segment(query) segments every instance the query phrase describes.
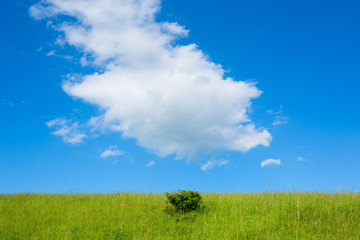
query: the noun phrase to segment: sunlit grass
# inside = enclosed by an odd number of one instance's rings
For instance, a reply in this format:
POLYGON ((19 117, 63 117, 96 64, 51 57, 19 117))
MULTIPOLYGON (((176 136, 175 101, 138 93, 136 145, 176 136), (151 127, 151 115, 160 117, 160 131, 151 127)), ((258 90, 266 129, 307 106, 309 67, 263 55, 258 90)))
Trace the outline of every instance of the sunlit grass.
POLYGON ((205 209, 190 221, 183 218, 168 215, 164 212, 165 206, 165 195, 157 194, 124 193, 110 194, 22 194, 0 195, 0 239, 193 239, 360 239, 360 193, 303 193, 285 192, 283 193, 254 193, 243 194, 239 193, 227 194, 212 193, 203 194, 205 209))

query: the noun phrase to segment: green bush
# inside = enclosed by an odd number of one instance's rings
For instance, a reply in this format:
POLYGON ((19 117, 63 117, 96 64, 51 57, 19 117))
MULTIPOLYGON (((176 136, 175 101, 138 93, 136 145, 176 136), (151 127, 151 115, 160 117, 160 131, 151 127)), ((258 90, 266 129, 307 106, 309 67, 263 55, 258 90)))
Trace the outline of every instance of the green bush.
POLYGON ((167 202, 167 208, 168 212, 171 208, 176 212, 174 213, 188 213, 196 210, 200 210, 202 207, 203 201, 202 203, 202 198, 201 194, 197 191, 192 191, 178 190, 177 192, 171 193, 166 192, 167 202))

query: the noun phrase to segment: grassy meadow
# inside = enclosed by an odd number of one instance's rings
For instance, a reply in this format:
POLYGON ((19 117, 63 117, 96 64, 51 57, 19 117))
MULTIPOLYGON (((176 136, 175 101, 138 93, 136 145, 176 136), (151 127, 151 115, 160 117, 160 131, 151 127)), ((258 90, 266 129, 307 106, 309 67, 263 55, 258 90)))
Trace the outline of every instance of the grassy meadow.
POLYGON ((184 216, 172 216, 164 212, 166 198, 164 194, 122 193, 110 194, 30 194, 26 193, 14 194, 0 194, 0 239, 27 239, 127 239, 249 239, 360 239, 360 193, 309 193, 282 192, 278 193, 233 193, 229 194, 211 193, 203 194, 205 206, 204 210, 196 215, 184 216))

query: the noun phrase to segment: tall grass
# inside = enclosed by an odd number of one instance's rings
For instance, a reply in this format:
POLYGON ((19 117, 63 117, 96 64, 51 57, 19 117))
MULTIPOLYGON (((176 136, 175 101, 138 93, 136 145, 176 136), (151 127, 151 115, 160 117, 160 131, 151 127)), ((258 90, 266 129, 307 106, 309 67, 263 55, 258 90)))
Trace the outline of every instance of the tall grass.
POLYGON ((159 194, 122 193, 112 194, 14 194, 8 195, 0 194, 0 239, 131 239, 189 239, 193 240, 202 239, 360 239, 360 193, 303 193, 285 192, 281 193, 220 194, 216 193, 203 194, 204 202, 206 207, 195 219, 189 220, 169 215, 164 212, 165 206, 165 195, 159 194))

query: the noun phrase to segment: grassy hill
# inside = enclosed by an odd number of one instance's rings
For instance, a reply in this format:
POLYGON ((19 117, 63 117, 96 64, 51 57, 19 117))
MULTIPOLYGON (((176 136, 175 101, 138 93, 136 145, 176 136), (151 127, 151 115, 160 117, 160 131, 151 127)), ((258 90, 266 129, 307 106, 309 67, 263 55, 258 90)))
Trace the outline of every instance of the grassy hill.
POLYGON ((285 193, 225 194, 213 193, 203 194, 204 201, 206 208, 194 218, 171 216, 165 213, 165 195, 159 194, 124 193, 108 194, 13 194, 8 195, 0 194, 0 239, 42 239, 46 240, 53 239, 189 239, 193 240, 202 239, 334 239, 360 239, 360 193, 306 193, 284 192, 285 193))

